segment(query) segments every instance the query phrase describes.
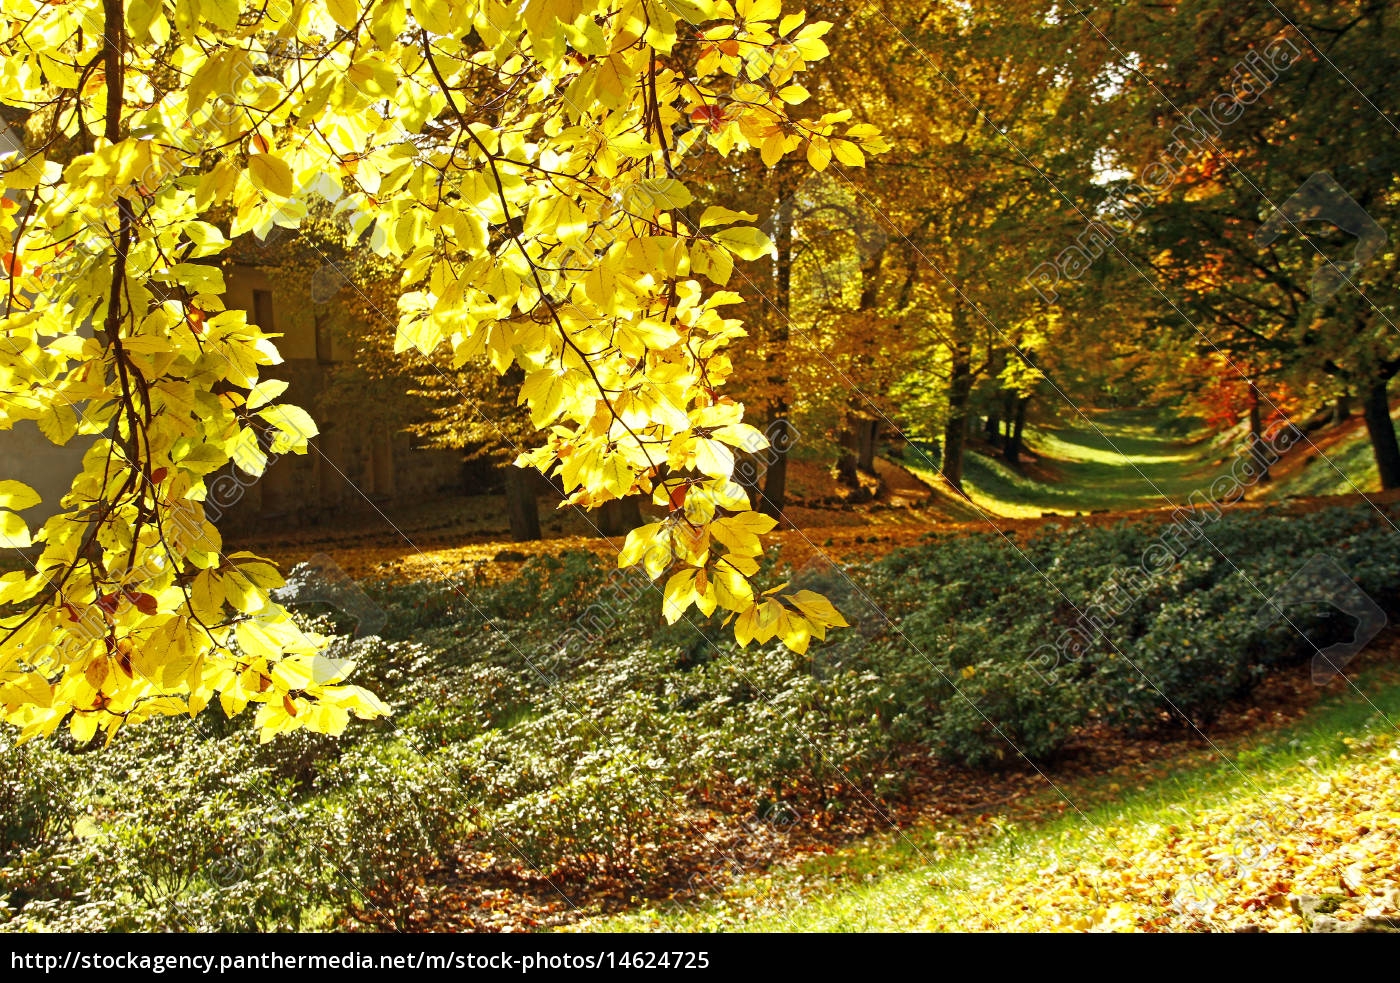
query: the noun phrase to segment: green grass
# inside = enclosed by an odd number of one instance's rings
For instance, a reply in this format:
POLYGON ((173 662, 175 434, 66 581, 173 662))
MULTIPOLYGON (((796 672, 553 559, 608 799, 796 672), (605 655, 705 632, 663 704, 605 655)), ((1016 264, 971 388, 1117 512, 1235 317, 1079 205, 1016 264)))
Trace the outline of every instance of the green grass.
MULTIPOLYGON (((1198 432, 1183 436, 1171 430, 1169 417, 1156 410, 1125 410, 1090 413, 1088 421, 1077 415, 1062 424, 1028 427, 1026 443, 1038 459, 1053 480, 1043 480, 1008 466, 1001 458, 969 450, 964 465, 964 487, 977 508, 993 515, 1010 518, 1034 518, 1046 513, 1070 514, 1157 507, 1186 500, 1196 491, 1207 492, 1213 479, 1229 470, 1234 455, 1198 432)), ((1292 496, 1318 496, 1376 492, 1380 482, 1365 427, 1358 427, 1321 454, 1303 442, 1291 454, 1303 456, 1305 464, 1263 487, 1263 497, 1273 501, 1292 496)), ((908 453, 900 463, 934 488, 945 487, 935 471, 916 453, 908 453)), ((973 510, 949 492, 946 499, 954 508, 973 510)))
POLYGON ((1298 452, 1315 458, 1302 469, 1272 484, 1265 496, 1274 499, 1295 495, 1310 496, 1354 494, 1358 491, 1370 493, 1379 489, 1380 483, 1374 456, 1364 430, 1360 430, 1326 451, 1326 459, 1310 449, 1304 448, 1298 452))
MULTIPOLYGON (((1058 426, 1031 427, 1027 432, 1027 445, 1055 475, 1053 483, 1023 474, 997 459, 970 450, 965 461, 964 487, 977 506, 995 515, 1013 518, 1037 517, 1046 512, 1069 513, 1154 507, 1185 500, 1193 491, 1205 490, 1224 467, 1204 460, 1211 448, 1203 439, 1183 438, 1165 429, 1165 417, 1150 409, 1094 413, 1087 422, 1081 416, 1058 426)), ((916 455, 908 455, 905 465, 920 478, 939 488, 941 483, 927 467, 921 467, 916 455)))
POLYGON ((1293 453, 1302 455, 1306 462, 1305 466, 1282 477, 1270 484, 1264 496, 1275 501, 1290 496, 1340 495, 1377 492, 1380 488, 1379 477, 1366 429, 1359 427, 1321 453, 1304 442, 1293 453))
POLYGON ((1112 851, 1120 839, 1138 840, 1198 812, 1259 799, 1311 775, 1326 775, 1356 753, 1351 745, 1370 734, 1393 734, 1400 714, 1400 683, 1384 669, 1356 676, 1357 689, 1327 699, 1294 725, 1218 744, 1226 760, 1204 751, 1172 764, 1166 775, 1135 774, 1131 765, 1107 773, 1058 783, 1075 808, 1050 789, 1037 794, 1017 811, 1023 819, 953 820, 870 836, 829 855, 735 878, 698 901, 643 909, 585 924, 587 931, 857 931, 953 930, 1008 885, 1035 883, 1041 870, 1093 861, 1112 851))

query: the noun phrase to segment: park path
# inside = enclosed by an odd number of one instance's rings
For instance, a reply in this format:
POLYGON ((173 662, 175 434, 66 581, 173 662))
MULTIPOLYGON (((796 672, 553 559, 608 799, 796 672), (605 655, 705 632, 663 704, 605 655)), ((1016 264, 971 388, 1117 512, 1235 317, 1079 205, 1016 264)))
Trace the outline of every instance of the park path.
POLYGON ((1038 518, 1050 513, 1068 514, 1127 511, 1163 507, 1187 500, 1193 491, 1207 491, 1211 481, 1229 462, 1229 455, 1205 439, 1182 435, 1158 412, 1144 410, 1087 411, 1059 425, 1035 428, 1027 440, 1032 453, 1019 469, 1013 469, 997 458, 976 454, 967 463, 965 485, 977 506, 995 515, 1012 518, 1038 518))

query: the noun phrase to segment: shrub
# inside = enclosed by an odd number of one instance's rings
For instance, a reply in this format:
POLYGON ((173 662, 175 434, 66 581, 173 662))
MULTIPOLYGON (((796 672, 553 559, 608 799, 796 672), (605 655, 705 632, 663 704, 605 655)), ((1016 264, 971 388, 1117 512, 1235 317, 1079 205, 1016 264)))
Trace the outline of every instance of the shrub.
POLYGON ((178 754, 154 757, 143 770, 112 791, 117 818, 105 828, 99 845, 110 866, 109 883, 131 900, 118 927, 147 931, 264 931, 297 929, 325 899, 314 842, 309 841, 304 814, 293 797, 293 783, 276 777, 270 767, 260 763, 251 742, 243 735, 221 741, 193 741, 178 754))
POLYGON ((84 805, 85 791, 76 778, 77 770, 72 765, 71 756, 61 741, 50 744, 34 744, 19 746, 7 743, 0 744, 0 863, 25 850, 50 848, 72 835, 74 824, 84 805))
MULTIPOLYGON (((61 743, 0 751, 0 921, 10 929, 241 931, 298 928, 346 913, 380 927, 406 928, 414 922, 428 879, 464 845, 539 871, 650 877, 693 831, 692 817, 702 808, 776 810, 832 807, 900 793, 910 754, 987 768, 1050 759, 1087 728, 1201 727, 1270 673, 1351 634, 1351 621, 1324 605, 1325 584, 1285 601, 1287 621, 1269 609, 1313 555, 1322 552, 1388 611, 1400 610, 1400 563, 1391 528, 1369 509, 1332 509, 1305 516, 1232 516, 1215 521, 1168 570, 1136 580, 1135 598, 1050 660, 1042 647, 1069 633, 1163 534, 1159 524, 1043 530, 1012 548, 999 535, 936 535, 873 564, 799 573, 793 580, 830 596, 853 624, 799 657, 776 644, 739 649, 712 618, 661 625, 654 593, 583 554, 531 562, 517 579, 490 585, 419 584, 375 589, 386 620, 378 637, 334 639, 332 655, 356 660, 358 676, 399 710, 390 721, 358 722, 340 739, 293 735, 259 746, 246 718, 161 721, 125 732, 101 753, 74 754, 61 743)), ((324 614, 302 613, 313 628, 334 627, 324 614)))
POLYGON ((461 789, 450 772, 435 761, 395 754, 388 748, 348 755, 330 769, 323 783, 336 790, 321 806, 315 819, 322 831, 319 839, 330 893, 341 908, 368 922, 387 923, 399 931, 408 929, 427 874, 452 855, 461 827, 461 789))

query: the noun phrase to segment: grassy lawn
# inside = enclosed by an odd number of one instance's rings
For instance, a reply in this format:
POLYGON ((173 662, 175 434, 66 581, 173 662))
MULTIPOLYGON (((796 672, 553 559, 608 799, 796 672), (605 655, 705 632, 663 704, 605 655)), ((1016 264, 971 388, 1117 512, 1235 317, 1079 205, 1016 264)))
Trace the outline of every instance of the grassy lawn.
MULTIPOLYGON (((1053 483, 1015 470, 999 459, 971 451, 966 458, 964 484, 969 496, 981 508, 994 515, 1011 518, 1033 518, 1047 512, 1067 513, 1122 510, 1159 506, 1186 499, 1193 491, 1206 489, 1221 469, 1202 460, 1207 444, 1170 433, 1162 428, 1163 417, 1157 412, 1126 410, 1093 414, 1088 421, 1078 417, 1061 426, 1029 428, 1026 442, 1045 465, 1056 473, 1053 483)), ((917 476, 938 488, 941 484, 930 467, 915 454, 909 454, 905 463, 917 476)))
POLYGON ((1395 820, 1400 817, 1395 720, 1400 717, 1400 686, 1392 667, 1385 666, 1357 676, 1355 687, 1333 695, 1289 727, 1261 731, 1217 745, 1148 765, 1126 765, 1102 775, 1066 781, 1002 815, 963 817, 873 836, 827 856, 810 858, 788 867, 734 878, 700 902, 651 908, 586 924, 588 929, 632 931, 868 931, 1226 929, 1247 925, 1298 931, 1302 921, 1288 908, 1289 895, 1338 893, 1341 884, 1356 897, 1339 898, 1338 918, 1357 915, 1400 888, 1395 820))
MULTIPOLYGON (((1323 441, 1326 446, 1320 450, 1305 443, 1293 452, 1303 458, 1303 466, 1290 468, 1264 489, 1264 497, 1276 500, 1292 496, 1346 495, 1358 492, 1371 493, 1381 489, 1373 452, 1365 428, 1357 427, 1334 442, 1323 441)), ((1400 413, 1392 413, 1392 419, 1400 418, 1400 413)))

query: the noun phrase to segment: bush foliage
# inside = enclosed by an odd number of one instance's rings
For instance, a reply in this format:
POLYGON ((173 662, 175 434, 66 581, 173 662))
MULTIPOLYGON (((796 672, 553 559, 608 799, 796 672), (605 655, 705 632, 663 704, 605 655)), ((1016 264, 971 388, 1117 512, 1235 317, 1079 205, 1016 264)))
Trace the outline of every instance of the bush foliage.
POLYGON ((1352 623, 1322 602, 1325 595, 1291 598, 1283 587, 1316 556, 1324 556, 1388 611, 1400 601, 1400 567, 1388 523, 1370 509, 1334 509, 1300 517, 1269 515, 1206 520, 1168 563, 1158 547, 1172 528, 1154 524, 1048 529, 1021 543, 994 535, 938 536, 872 564, 793 577, 834 600, 853 624, 801 657, 776 644, 739 649, 713 621, 656 622, 653 586, 605 569, 591 555, 537 560, 505 583, 381 585, 370 591, 387 616, 380 636, 353 638, 353 621, 310 604, 297 615, 322 632, 397 709, 390 719, 355 725, 341 740, 297 733, 261 746, 242 719, 170 720, 125 732, 106 750, 55 744, 5 748, 0 758, 0 925, 9 930, 96 929, 290 930, 359 920, 407 928, 428 876, 466 850, 545 873, 619 872, 641 880, 661 870, 706 810, 838 809, 862 797, 898 795, 905 764, 918 756, 984 768, 1051 759, 1087 728, 1201 727, 1275 668, 1311 658, 1319 647, 1350 637, 1352 623), (1075 632, 1094 611, 1098 628, 1075 632))

